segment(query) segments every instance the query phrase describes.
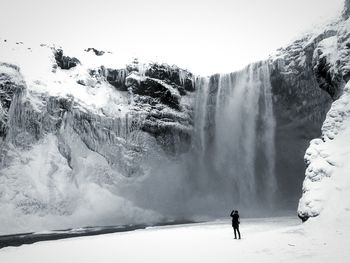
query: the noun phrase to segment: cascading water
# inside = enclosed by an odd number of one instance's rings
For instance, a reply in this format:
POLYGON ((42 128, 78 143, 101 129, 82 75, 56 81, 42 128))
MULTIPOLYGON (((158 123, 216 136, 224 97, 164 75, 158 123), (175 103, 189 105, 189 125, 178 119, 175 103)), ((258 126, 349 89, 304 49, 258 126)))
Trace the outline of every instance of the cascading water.
POLYGON ((197 79, 196 80, 196 81, 198 88, 195 106, 195 134, 198 135, 194 137, 194 145, 195 143, 197 149, 200 149, 199 153, 204 153, 206 144, 205 141, 206 120, 207 114, 206 115, 207 109, 207 104, 209 84, 209 79, 205 77, 201 77, 197 79))
POLYGON ((275 178, 275 146, 274 142, 275 128, 269 68, 267 63, 255 63, 238 72, 211 76, 210 79, 203 78, 196 81, 198 95, 195 108, 195 117, 194 146, 198 160, 199 172, 197 181, 200 182, 203 191, 225 207, 235 206, 255 209, 263 204, 271 204, 276 187, 275 178))

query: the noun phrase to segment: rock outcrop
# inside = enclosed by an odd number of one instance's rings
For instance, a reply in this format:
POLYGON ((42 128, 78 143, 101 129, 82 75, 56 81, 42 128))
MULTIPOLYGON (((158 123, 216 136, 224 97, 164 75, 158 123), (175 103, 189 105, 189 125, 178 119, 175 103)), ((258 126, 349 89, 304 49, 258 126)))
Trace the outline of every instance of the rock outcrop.
POLYGON ((344 3, 344 8, 342 14, 343 19, 346 20, 350 17, 350 2, 349 0, 345 0, 344 3))
POLYGON ((67 70, 77 66, 80 62, 77 58, 73 57, 65 56, 62 49, 56 49, 58 50, 54 50, 54 54, 57 65, 59 67, 62 69, 67 70))
POLYGON ((8 128, 9 114, 10 107, 13 100, 14 96, 24 89, 25 84, 19 72, 19 67, 10 64, 2 63, 0 65, 0 139, 5 138, 8 128))
POLYGON ((98 50, 94 48, 88 48, 84 51, 89 52, 91 51, 94 52, 96 56, 101 56, 105 54, 105 51, 101 50, 98 50))

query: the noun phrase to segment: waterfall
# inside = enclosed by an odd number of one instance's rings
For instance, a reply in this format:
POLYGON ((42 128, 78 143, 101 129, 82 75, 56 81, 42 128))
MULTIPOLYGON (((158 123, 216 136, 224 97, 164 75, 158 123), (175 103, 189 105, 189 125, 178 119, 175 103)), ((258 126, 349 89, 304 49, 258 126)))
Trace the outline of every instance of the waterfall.
POLYGON ((266 158, 263 163, 265 167, 265 172, 261 173, 264 177, 262 182, 265 182, 265 188, 266 192, 264 194, 267 201, 270 205, 273 204, 273 198, 276 191, 277 186, 275 174, 275 130, 276 124, 273 109, 272 91, 271 90, 270 74, 268 65, 265 63, 260 68, 261 80, 261 90, 262 94, 263 104, 260 111, 261 111, 263 129, 261 131, 262 136, 260 141, 263 149, 263 153, 262 156, 266 158))
POLYGON ((212 75, 209 79, 203 78, 196 80, 197 93, 195 111, 194 147, 200 160, 196 165, 200 166, 198 177, 206 183, 201 191, 217 198, 218 202, 224 203, 228 206, 235 205, 241 207, 259 207, 262 203, 271 204, 276 187, 275 176, 275 146, 274 142, 275 132, 275 121, 273 111, 273 105, 268 63, 260 63, 253 64, 238 72, 227 74, 212 75))
POLYGON ((208 78, 204 77, 199 77, 196 81, 196 85, 198 90, 195 102, 195 128, 194 126, 196 136, 194 137, 195 143, 195 147, 201 150, 198 152, 204 153, 206 144, 205 139, 206 124, 207 110, 207 104, 208 94, 209 82, 208 78))

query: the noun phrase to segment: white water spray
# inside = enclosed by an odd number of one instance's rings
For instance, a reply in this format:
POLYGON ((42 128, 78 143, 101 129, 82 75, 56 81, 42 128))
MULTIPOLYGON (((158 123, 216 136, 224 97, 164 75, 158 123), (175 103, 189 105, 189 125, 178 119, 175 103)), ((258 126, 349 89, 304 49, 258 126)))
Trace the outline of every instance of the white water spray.
POLYGON ((262 202, 267 204, 273 202, 273 194, 276 188, 275 175, 275 120, 273 112, 273 103, 272 99, 269 68, 267 63, 253 64, 238 72, 227 74, 215 75, 210 78, 209 82, 202 79, 197 82, 197 100, 195 110, 195 128, 194 141, 198 151, 203 158, 198 165, 203 166, 199 175, 203 181, 207 181, 207 189, 199 189, 206 193, 217 197, 219 203, 226 202, 227 206, 232 205, 258 207, 262 202))

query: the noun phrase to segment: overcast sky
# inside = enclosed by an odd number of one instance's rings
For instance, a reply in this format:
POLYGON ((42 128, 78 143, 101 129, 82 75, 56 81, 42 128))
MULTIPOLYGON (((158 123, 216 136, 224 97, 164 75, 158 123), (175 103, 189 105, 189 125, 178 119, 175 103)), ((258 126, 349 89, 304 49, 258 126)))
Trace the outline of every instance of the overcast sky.
POLYGON ((0 0, 1 13, 0 18, 0 37, 16 41, 53 43, 84 48, 92 46, 103 49, 154 59, 174 63, 200 74, 207 74, 217 72, 229 72, 240 68, 251 62, 266 58, 273 50, 287 43, 303 31, 309 29, 315 24, 322 22, 340 11, 344 0, 126 0, 122 1, 116 0, 0 0))

